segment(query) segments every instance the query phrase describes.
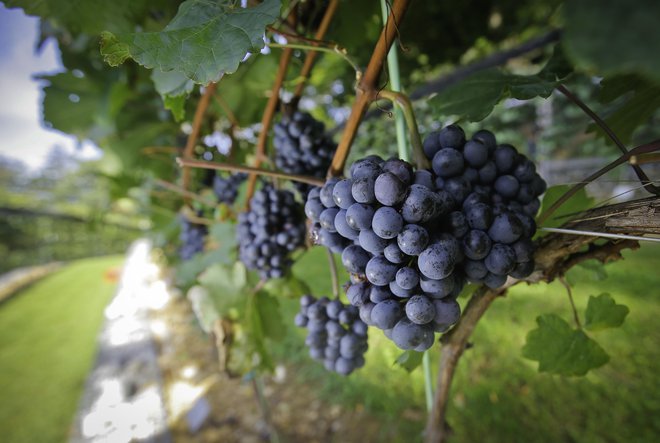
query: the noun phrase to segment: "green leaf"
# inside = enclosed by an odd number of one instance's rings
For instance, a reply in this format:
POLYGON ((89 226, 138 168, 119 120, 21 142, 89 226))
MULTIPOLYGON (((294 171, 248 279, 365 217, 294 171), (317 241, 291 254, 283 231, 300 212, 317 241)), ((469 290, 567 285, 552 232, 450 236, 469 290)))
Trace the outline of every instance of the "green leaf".
POLYGON ((214 303, 207 289, 201 286, 193 286, 187 293, 187 297, 191 304, 194 313, 202 329, 208 334, 212 332, 214 323, 219 319, 219 316, 214 303))
POLYGON ((286 326, 282 318, 279 302, 276 298, 260 290, 256 297, 256 306, 261 324, 261 330, 263 331, 264 337, 273 340, 280 340, 285 336, 286 326))
POLYGON ((216 246, 217 256, 222 258, 222 262, 228 264, 232 263, 235 259, 235 255, 237 245, 236 240, 236 235, 235 225, 230 223, 223 222, 221 223, 215 223, 210 226, 209 233, 210 238, 213 240, 213 244, 216 246))
MULTIPOLYGON (((570 219, 570 215, 584 211, 590 208, 594 203, 594 199, 588 196, 583 188, 561 205, 544 224, 544 227, 558 227, 570 219)), ((556 185, 547 189, 543 197, 540 212, 541 216, 563 195, 573 186, 567 185, 556 185)))
POLYGON ((423 352, 408 350, 399 355, 393 364, 400 366, 410 373, 411 372, 421 365, 423 357, 423 352))
POLYGON ((156 90, 162 97, 165 107, 171 111, 176 121, 181 121, 185 116, 185 112, 184 107, 186 99, 193 89, 194 83, 183 74, 175 71, 164 72, 159 70, 153 70, 151 76, 153 82, 156 90))
MULTIPOLYGON (((631 143, 634 132, 640 126, 648 123, 660 107, 660 85, 650 81, 638 75, 629 74, 616 76, 604 79, 601 83, 602 88, 599 95, 601 103, 610 103, 619 98, 626 96, 621 104, 605 119, 606 123, 624 144, 631 143)), ((596 132, 598 136, 611 143, 610 139, 597 125, 593 124, 589 127, 589 132, 596 132)))
POLYGON ((282 278, 268 280, 266 284, 264 285, 263 290, 276 296, 280 296, 288 298, 298 298, 305 294, 309 294, 312 293, 311 289, 307 283, 291 273, 289 273, 286 277, 282 278))
POLYGON ((491 113, 495 105, 507 98, 512 97, 521 100, 525 100, 540 96, 546 98, 551 95, 558 82, 566 78, 572 71, 561 50, 557 47, 553 55, 539 74, 526 76, 510 74, 498 69, 490 69, 473 74, 461 82, 448 88, 434 97, 429 102, 436 113, 443 115, 454 115, 466 118, 471 121, 481 121, 491 113))
POLYGON ((625 305, 617 304, 613 298, 608 293, 603 293, 596 297, 590 295, 585 314, 585 328, 592 331, 596 331, 609 328, 613 328, 621 326, 629 312, 629 308, 625 305))
POLYGON ((265 27, 278 19, 280 8, 280 0, 267 0, 252 8, 231 8, 225 4, 206 0, 188 0, 182 3, 176 16, 161 32, 153 32, 122 34, 116 35, 105 31, 101 37, 101 51, 107 63, 113 66, 120 64, 129 58, 148 68, 157 68, 162 71, 176 71, 184 74, 197 83, 205 84, 218 81, 225 73, 231 73, 236 71, 241 61, 249 51, 257 52, 264 47, 263 36, 265 27))
POLYGON ((151 0, 116 0, 111 2, 103 0, 86 0, 82 1, 60 0, 4 0, 6 7, 21 7, 29 15, 36 15, 53 21, 64 26, 74 33, 83 32, 94 35, 99 34, 102 30, 107 29, 117 32, 128 32, 133 29, 136 19, 144 15, 149 7, 156 8, 160 6, 151 0))
POLYGON ((538 371, 567 376, 578 376, 585 375, 589 370, 597 368, 609 362, 609 357, 599 344, 586 335, 584 331, 574 329, 562 318, 554 314, 548 314, 537 317, 538 328, 531 331, 527 334, 526 342, 522 350, 523 357, 539 362, 538 371))
POLYGON ((247 284, 247 272, 244 265, 240 262, 236 262, 233 266, 229 265, 215 264, 209 267, 200 275, 198 279, 201 285, 206 288, 213 299, 219 313, 224 316, 228 314, 230 310, 237 307, 241 307, 249 291, 247 284))
POLYGON ((626 0, 574 0, 565 3, 563 7, 565 23, 564 44, 568 54, 579 68, 595 71, 599 75, 639 72, 648 77, 660 79, 660 27, 657 22, 660 15, 660 2, 653 0, 640 0, 633 3, 626 0))

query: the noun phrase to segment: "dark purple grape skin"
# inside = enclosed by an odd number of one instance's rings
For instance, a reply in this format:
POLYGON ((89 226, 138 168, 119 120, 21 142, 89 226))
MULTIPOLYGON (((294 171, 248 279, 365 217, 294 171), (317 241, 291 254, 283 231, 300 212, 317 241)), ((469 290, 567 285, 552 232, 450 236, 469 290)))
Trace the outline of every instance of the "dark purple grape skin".
POLYGON ((506 275, 498 275, 489 273, 484 277, 483 281, 485 285, 492 289, 496 289, 502 286, 506 283, 507 277, 506 275))
POLYGON ((335 224, 334 221, 336 216, 339 211, 339 209, 335 207, 331 207, 333 208, 328 208, 323 211, 319 218, 320 226, 330 232, 336 232, 335 224))
POLYGON ((461 312, 460 309, 460 305, 454 300, 434 300, 433 303, 435 310, 435 315, 433 321, 438 324, 446 325, 450 326, 454 324, 459 320, 461 312))
POLYGON ((500 174, 506 174, 512 172, 515 166, 518 155, 517 150, 513 146, 506 144, 502 144, 497 147, 494 153, 494 158, 497 169, 500 174))
POLYGON ((389 329, 394 327, 404 316, 404 310, 399 302, 393 299, 389 299, 376 304, 371 311, 371 319, 375 326, 381 329, 389 329))
POLYGON ((420 279, 420 287, 425 294, 430 297, 436 299, 443 298, 451 294, 455 286, 456 279, 451 275, 445 278, 437 280, 433 279, 429 279, 423 276, 420 279))
POLYGON ((484 263, 489 272, 496 275, 506 275, 512 271, 516 265, 516 256, 514 250, 509 246, 503 244, 495 243, 484 260, 484 263))
POLYGON ((411 184, 413 177, 413 168, 411 164, 405 161, 395 158, 391 158, 393 159, 389 159, 382 164, 382 169, 385 173, 385 171, 390 172, 396 176, 404 183, 407 185, 411 184))
POLYGON ((463 252, 468 259, 475 260, 480 260, 486 257, 490 251, 492 244, 490 237, 483 231, 477 230, 470 230, 463 239, 463 252))
POLYGON ((414 288, 418 285, 419 281, 419 273, 414 269, 410 267, 401 267, 397 272, 395 278, 397 283, 401 288, 405 289, 410 290, 414 288))
POLYGON ((488 273, 488 270, 484 264, 483 260, 471 260, 467 259, 463 264, 463 269, 468 280, 475 282, 481 282, 485 278, 488 273))
POLYGON ((450 148, 443 148, 436 153, 432 161, 432 167, 434 172, 439 176, 445 178, 451 177, 459 175, 463 172, 465 165, 462 153, 456 149, 450 148))
POLYGON ((399 286, 395 279, 394 281, 390 282, 389 287, 391 293, 400 298, 410 298, 413 294, 414 289, 406 289, 399 286))
POLYGON ((415 256, 420 254, 428 244, 429 238, 428 232, 421 226, 413 224, 407 224, 397 237, 397 243, 400 250, 407 255, 415 256))
POLYGON ((491 225, 493 221, 493 214, 491 206, 483 203, 475 203, 475 204, 465 207, 463 211, 468 224, 472 229, 487 230, 491 225))
POLYGON ((321 189, 319 197, 324 206, 327 208, 335 207, 336 205, 334 201, 333 195, 334 185, 340 180, 335 178, 330 178, 324 185, 321 189))
POLYGON ((394 280, 397 270, 397 266, 391 263, 383 256, 375 256, 367 263, 365 273, 366 277, 372 284, 382 286, 387 285, 394 280))
POLYGON ((410 257, 403 253, 396 242, 392 242, 384 249, 383 253, 387 260, 393 263, 397 264, 405 262, 410 257))
POLYGON ((479 178, 479 182, 482 184, 488 185, 494 182, 497 177, 497 173, 498 173, 496 165, 493 161, 489 161, 478 170, 479 178))
POLYGON ((365 302, 359 309, 359 316, 361 320, 365 323, 370 326, 374 325, 372 320, 371 317, 371 313, 375 305, 374 303, 369 302, 365 302))
POLYGON ((520 188, 520 185, 518 181, 514 176, 510 175, 502 175, 497 178, 494 184, 495 191, 504 197, 509 198, 507 199, 515 198, 520 188))
POLYGON ((410 350, 414 349, 425 341, 427 340, 427 335, 433 332, 427 328, 427 327, 413 323, 406 318, 402 318, 393 328, 391 334, 391 338, 398 347, 404 350, 410 350))
POLYGON ((318 222, 320 215, 323 211, 325 207, 318 198, 314 199, 309 197, 305 204, 304 208, 306 216, 314 222, 318 222))
POLYGON ((460 211, 454 211, 450 213, 447 221, 448 223, 449 232, 456 238, 461 238, 468 232, 469 228, 465 215, 460 211))
POLYGON ((373 217, 375 211, 373 207, 369 205, 361 203, 354 203, 347 209, 346 216, 346 221, 351 228, 358 230, 370 229, 373 217))
POLYGON ((445 183, 444 190, 448 192, 452 196, 458 207, 462 203, 467 196, 472 192, 472 187, 471 183, 464 178, 459 176, 460 177, 453 177, 446 180, 445 183))
POLYGON ((430 190, 434 190, 435 188, 433 177, 433 175, 430 171, 421 169, 414 172, 413 184, 424 186, 430 190))
POLYGON ((487 130, 479 130, 473 135, 472 139, 475 140, 481 141, 484 145, 489 151, 490 154, 495 150, 497 146, 497 142, 494 134, 487 130))
POLYGON ((385 300, 391 299, 393 295, 388 286, 380 286, 372 285, 369 293, 369 297, 370 301, 377 304, 385 300))
POLYGON ((442 148, 440 142, 439 135, 439 131, 430 133, 424 140, 423 143, 423 150, 426 157, 431 160, 438 151, 442 148))
POLYGON ((349 225, 346 218, 347 211, 344 209, 340 209, 337 213, 334 220, 334 225, 335 229, 340 235, 349 240, 356 240, 359 235, 359 231, 352 228, 349 225))
POLYGON ((372 224, 372 230, 380 237, 384 239, 391 239, 396 237, 402 230, 404 222, 402 217, 395 209, 385 206, 376 210, 373 217, 372 224))
POLYGON ((535 268, 535 263, 533 259, 529 261, 516 264, 515 268, 510 272, 511 276, 518 279, 523 279, 527 277, 532 274, 535 268))
POLYGON ((335 204, 342 209, 348 209, 355 201, 352 195, 352 186, 353 182, 349 179, 344 179, 336 183, 333 189, 332 193, 333 199, 335 204))
POLYGON ((479 168, 485 165, 488 160, 489 154, 488 149, 483 142, 477 139, 473 139, 465 143, 465 145, 463 148, 463 155, 465 160, 468 164, 474 168, 479 168))
POLYGON ((376 201, 375 192, 375 183, 376 177, 364 177, 353 179, 353 182, 351 190, 352 196, 355 201, 359 203, 371 204, 376 201))
POLYGON ((513 174, 520 183, 527 183, 532 182, 536 175, 536 169, 534 163, 530 160, 525 158, 514 168, 513 174))
POLYGON ((534 252, 534 245, 531 239, 525 237, 520 239, 511 245, 515 253, 517 263, 527 262, 533 260, 534 252))
POLYGON ((347 297, 350 303, 354 306, 359 307, 369 300, 369 296, 370 286, 366 283, 361 283, 350 285, 346 291, 347 297))
POLYGON ((356 161, 351 167, 350 170, 350 176, 353 181, 364 178, 370 178, 375 179, 381 172, 381 167, 379 162, 373 159, 364 158, 364 159, 356 161))
POLYGON ((383 253, 384 249, 388 244, 388 240, 382 238, 375 234, 372 230, 368 229, 364 229, 359 233, 358 239, 360 246, 367 251, 375 255, 383 253))
POLYGON ((370 257, 369 253, 359 246, 355 245, 350 245, 343 250, 342 255, 342 263, 346 270, 350 273, 362 274, 365 272, 366 266, 371 257, 370 257))
POLYGON ((493 241, 496 242, 507 244, 513 243, 519 239, 523 232, 523 225, 517 217, 511 213, 504 213, 495 217, 492 224, 488 230, 488 234, 493 241))
POLYGON ((436 215, 437 209, 437 195, 424 186, 414 184, 409 187, 409 191, 401 207, 401 214, 404 220, 408 223, 412 223, 427 222, 436 215))
POLYGON ((380 203, 387 206, 394 206, 400 203, 405 199, 407 187, 405 183, 398 178, 397 176, 390 172, 384 172, 376 178, 374 189, 376 200, 380 203))
POLYGON ((439 131, 438 135, 438 139, 439 143, 442 148, 449 148, 460 149, 464 145, 465 141, 465 134, 462 128, 456 125, 449 125, 439 131))
POLYGON ((418 258, 418 265, 421 273, 427 278, 439 280, 447 277, 453 272, 457 257, 442 241, 431 245, 423 251, 421 253, 418 258))
POLYGON ((435 318, 435 308, 433 303, 428 297, 421 295, 415 295, 409 299, 405 306, 406 315, 411 322, 422 325, 429 323, 435 318))

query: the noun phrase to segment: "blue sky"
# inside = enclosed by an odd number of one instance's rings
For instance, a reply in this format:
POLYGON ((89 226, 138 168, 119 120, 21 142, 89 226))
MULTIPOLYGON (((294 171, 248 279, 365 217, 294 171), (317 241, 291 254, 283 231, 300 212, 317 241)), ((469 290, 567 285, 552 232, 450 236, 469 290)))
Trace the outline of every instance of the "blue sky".
POLYGON ((26 16, 20 9, 8 9, 0 2, 0 135, 0 155, 21 160, 34 170, 42 166, 50 149, 57 144, 71 154, 81 158, 97 158, 100 154, 99 150, 90 143, 83 143, 81 147, 76 140, 62 133, 45 128, 41 121, 40 97, 41 91, 38 82, 32 80, 32 75, 37 73, 54 72, 62 69, 56 42, 48 41, 40 54, 36 54, 34 48, 38 33, 38 19, 26 16))

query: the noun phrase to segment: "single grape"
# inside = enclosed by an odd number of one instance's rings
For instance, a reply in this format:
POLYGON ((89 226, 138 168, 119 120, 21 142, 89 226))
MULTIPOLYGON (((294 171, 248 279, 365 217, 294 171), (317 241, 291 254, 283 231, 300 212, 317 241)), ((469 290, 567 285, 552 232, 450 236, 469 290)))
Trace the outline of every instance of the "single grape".
POLYGON ((496 243, 492 247, 490 252, 484 261, 486 267, 490 273, 497 275, 506 275, 514 269, 516 264, 516 258, 514 250, 510 247, 504 244, 496 243))
POLYGON ((495 149, 494 156, 495 163, 497 167, 498 172, 502 174, 506 174, 513 171, 514 167, 515 167, 518 154, 516 150, 513 146, 506 144, 502 144, 495 149))
POLYGON ((471 230, 463 239, 463 250, 466 257, 472 260, 480 260, 486 257, 490 251, 492 244, 490 237, 483 231, 477 230, 471 230))
POLYGON ((418 261, 418 265, 421 273, 428 278, 439 280, 448 277, 452 272, 455 266, 457 258, 456 253, 448 246, 446 242, 438 242, 431 245, 419 254, 418 261))
POLYGON ((334 202, 337 206, 343 209, 348 209, 355 201, 352 195, 352 188, 353 182, 349 179, 344 179, 336 183, 333 189, 332 194, 334 202))
POLYGON ((361 203, 354 203, 347 209, 346 216, 346 221, 350 227, 356 230, 371 229, 372 220, 375 212, 373 207, 369 205, 361 203))
POLYGON ((371 258, 367 264, 365 274, 367 278, 372 284, 381 286, 389 284, 395 277, 397 269, 397 266, 391 263, 383 256, 376 256, 371 258))
POLYGON ((418 285, 419 281, 419 274, 414 268, 408 267, 402 267, 397 271, 395 279, 396 279, 396 282, 401 288, 410 290, 414 288, 418 285))
POLYGON ((367 251, 357 245, 350 245, 343 250, 342 255, 342 264, 349 273, 363 274, 365 272, 366 266, 371 257, 367 251))
POLYGON ((439 131, 438 135, 438 139, 440 144, 443 148, 449 148, 460 149, 464 145, 465 141, 465 134, 462 128, 456 125, 449 125, 439 131))
POLYGON ((435 314, 433 319, 435 323, 452 326, 454 324, 459 320, 461 311, 460 310, 460 305, 454 300, 434 300, 433 305, 435 309, 435 314))
POLYGON ((415 295, 409 299, 405 306, 406 315, 411 322, 422 325, 429 323, 434 319, 436 313, 434 305, 430 299, 422 295, 415 295))
POLYGON ((458 175, 462 173, 464 168, 464 159, 462 153, 456 149, 450 148, 443 148, 436 153, 432 161, 432 167, 434 172, 439 176, 444 178, 458 175))
POLYGON ((374 189, 376 200, 380 203, 387 206, 393 206, 402 202, 406 196, 406 185, 397 176, 390 172, 384 172, 376 178, 374 189))
POLYGON ((432 331, 427 327, 413 323, 407 318, 402 318, 393 328, 391 333, 392 339, 398 347, 404 350, 412 350, 427 340, 428 334, 432 334, 432 331))
POLYGON ((465 143, 463 150, 463 155, 467 163, 474 168, 479 168, 485 165, 488 160, 489 154, 488 148, 486 146, 483 142, 477 139, 473 139, 465 143))
POLYGON ((384 239, 391 239, 396 237, 401 231, 403 227, 403 219, 399 213, 394 209, 390 207, 384 206, 375 211, 372 222, 372 229, 378 236, 384 239))
POLYGON ((523 232, 523 226, 519 219, 514 215, 510 213, 504 213, 495 217, 492 224, 488 230, 488 234, 493 241, 496 242, 508 244, 512 243, 519 239, 523 232))
POLYGON ((414 256, 420 254, 428 244, 429 239, 428 232, 421 226, 413 224, 409 224, 404 226, 404 227, 397 237, 397 243, 400 250, 405 254, 414 256))
POLYGON ((387 240, 380 237, 373 231, 369 229, 364 229, 359 233, 358 239, 360 246, 367 251, 375 255, 381 254, 385 248, 389 244, 387 240))
POLYGON ((371 312, 371 319, 375 326, 381 329, 388 329, 393 328, 404 315, 404 311, 400 303, 392 298, 375 304, 371 312))

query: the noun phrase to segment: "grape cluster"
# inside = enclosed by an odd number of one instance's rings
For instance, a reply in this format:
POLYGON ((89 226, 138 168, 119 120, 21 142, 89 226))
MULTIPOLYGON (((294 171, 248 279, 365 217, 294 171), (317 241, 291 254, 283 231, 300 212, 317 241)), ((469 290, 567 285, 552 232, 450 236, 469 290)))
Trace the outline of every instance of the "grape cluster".
POLYGON ((288 256, 290 252, 303 245, 305 238, 305 225, 300 204, 295 201, 293 193, 289 191, 275 189, 271 184, 266 184, 258 191, 254 195, 251 201, 250 210, 239 214, 237 228, 237 237, 239 245, 239 259, 250 269, 257 270, 263 279, 276 278, 284 276, 286 270, 291 266, 292 262, 288 256))
POLYGON ((313 238, 342 256, 343 265, 352 276, 347 296, 351 304, 359 308, 360 316, 365 323, 379 327, 402 349, 426 350, 434 343, 434 332, 444 332, 460 318, 460 308, 455 299, 467 281, 485 284, 492 288, 503 286, 508 274, 519 279, 529 275, 534 269, 532 237, 536 229, 534 217, 539 207, 538 196, 545 191, 545 183, 536 172, 534 164, 509 145, 497 145, 495 137, 490 131, 478 131, 468 142, 461 127, 452 125, 430 135, 424 142, 424 152, 432 164, 432 170, 415 170, 407 162, 397 159, 384 160, 374 155, 353 163, 348 179, 333 178, 309 193, 305 208, 306 215, 313 221, 313 238))
MULTIPOLYGON (((275 163, 278 169, 290 174, 305 175, 320 178, 324 177, 331 162, 337 146, 325 132, 324 124, 316 120, 308 113, 296 112, 291 116, 285 115, 280 122, 274 126, 274 137, 273 144, 275 148, 275 163)), ((308 192, 311 186, 301 183, 295 183, 296 188, 305 196, 308 192)))
POLYGON ((216 173, 213 180, 213 190, 219 202, 231 205, 235 202, 238 194, 238 190, 240 186, 247 178, 247 174, 243 173, 237 173, 224 176, 216 173))
POLYGON ((301 309, 295 318, 296 326, 307 328, 308 332, 305 343, 309 348, 311 358, 323 362, 326 369, 343 375, 347 375, 365 364, 364 355, 368 347, 367 340, 367 326, 359 317, 357 307, 342 304, 339 300, 330 300, 326 297, 317 299, 310 295, 304 295, 300 300, 301 309))
POLYGON ((179 251, 180 258, 183 260, 189 260, 196 254, 204 250, 204 239, 208 232, 206 225, 193 223, 184 217, 180 218, 181 227, 179 239, 180 239, 182 245, 179 251))

